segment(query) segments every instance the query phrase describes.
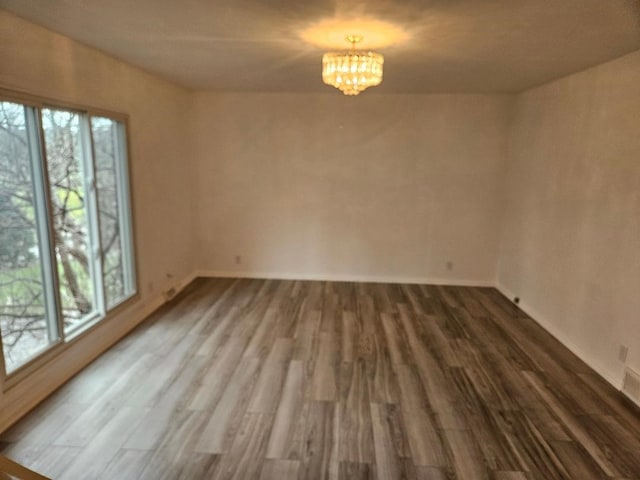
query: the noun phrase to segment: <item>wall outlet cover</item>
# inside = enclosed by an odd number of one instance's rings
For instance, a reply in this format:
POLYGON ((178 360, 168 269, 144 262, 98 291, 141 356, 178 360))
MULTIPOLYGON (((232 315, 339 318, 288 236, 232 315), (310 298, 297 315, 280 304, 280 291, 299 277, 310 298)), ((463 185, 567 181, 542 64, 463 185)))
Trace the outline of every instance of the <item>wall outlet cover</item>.
POLYGON ((628 347, 624 345, 620 345, 618 358, 621 363, 626 363, 628 354, 628 347))

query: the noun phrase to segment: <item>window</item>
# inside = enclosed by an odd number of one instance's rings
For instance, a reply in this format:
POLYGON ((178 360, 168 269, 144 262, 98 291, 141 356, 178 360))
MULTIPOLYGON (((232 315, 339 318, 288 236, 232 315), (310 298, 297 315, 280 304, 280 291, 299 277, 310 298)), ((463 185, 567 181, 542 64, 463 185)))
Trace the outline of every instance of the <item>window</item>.
POLYGON ((125 154, 126 150, 124 130, 122 124, 111 119, 102 117, 92 117, 91 124, 98 202, 98 212, 100 231, 105 299, 107 308, 111 308, 119 303, 134 291, 133 262, 130 238, 131 234, 128 219, 128 197, 125 154))
POLYGON ((125 126, 120 120, 86 111, 72 110, 0 100, 0 329, 5 370, 8 375, 47 350, 63 342, 103 317, 112 309, 135 294, 135 283, 128 185, 125 126))

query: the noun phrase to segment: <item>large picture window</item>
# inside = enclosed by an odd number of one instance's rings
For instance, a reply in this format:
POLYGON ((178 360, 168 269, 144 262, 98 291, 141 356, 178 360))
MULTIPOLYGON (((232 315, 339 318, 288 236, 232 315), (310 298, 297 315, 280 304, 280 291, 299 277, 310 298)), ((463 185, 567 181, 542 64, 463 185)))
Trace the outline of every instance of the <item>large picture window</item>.
POLYGON ((135 294, 135 283, 129 198, 126 135, 122 120, 90 112, 0 100, 0 329, 5 372, 10 374, 52 347, 63 342, 105 316, 107 312, 135 294))

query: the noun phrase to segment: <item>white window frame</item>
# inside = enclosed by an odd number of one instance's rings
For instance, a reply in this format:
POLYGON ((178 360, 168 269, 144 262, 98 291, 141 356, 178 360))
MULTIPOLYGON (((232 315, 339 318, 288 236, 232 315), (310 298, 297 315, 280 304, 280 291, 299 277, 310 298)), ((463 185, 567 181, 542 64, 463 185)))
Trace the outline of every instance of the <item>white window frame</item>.
POLYGON ((40 250, 49 344, 33 354, 32 358, 10 372, 6 370, 2 343, 0 340, 0 372, 3 390, 10 388, 37 369, 93 328, 97 324, 110 317, 138 296, 137 272, 130 177, 128 122, 128 115, 100 109, 66 103, 0 88, 0 100, 23 105, 25 109, 35 203, 37 237, 40 250), (47 166, 47 157, 40 111, 45 108, 68 111, 79 115, 86 203, 85 203, 90 253, 90 269, 94 292, 92 299, 95 303, 93 312, 65 332, 64 328, 54 241, 53 224, 47 166), (107 309, 105 286, 103 282, 103 271, 98 204, 95 177, 95 162, 91 123, 91 117, 105 118, 117 122, 118 154, 115 163, 116 187, 118 203, 118 216, 123 267, 124 296, 107 309))

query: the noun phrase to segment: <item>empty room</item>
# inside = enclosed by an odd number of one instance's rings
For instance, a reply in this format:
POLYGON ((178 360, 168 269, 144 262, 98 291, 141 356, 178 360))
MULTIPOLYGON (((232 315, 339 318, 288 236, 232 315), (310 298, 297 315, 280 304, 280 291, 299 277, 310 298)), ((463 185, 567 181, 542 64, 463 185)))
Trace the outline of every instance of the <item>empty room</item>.
POLYGON ((640 480, 640 0, 331 0, 0 0, 0 480, 398 479, 427 480, 640 480))

